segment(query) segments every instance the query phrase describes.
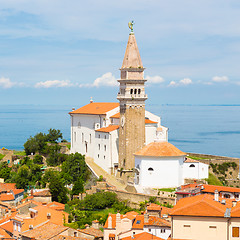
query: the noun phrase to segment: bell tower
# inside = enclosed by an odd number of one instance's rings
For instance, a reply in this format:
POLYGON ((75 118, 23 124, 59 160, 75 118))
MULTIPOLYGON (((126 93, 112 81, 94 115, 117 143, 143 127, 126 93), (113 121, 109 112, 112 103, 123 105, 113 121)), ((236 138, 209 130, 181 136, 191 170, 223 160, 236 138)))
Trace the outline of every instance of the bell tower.
POLYGON ((120 103, 120 110, 119 143, 119 167, 120 171, 131 172, 135 166, 134 155, 132 155, 143 147, 145 142, 145 100, 147 99, 147 95, 145 93, 145 85, 144 85, 147 80, 144 79, 144 70, 138 48, 132 26, 133 23, 129 23, 131 31, 129 37, 124 57, 122 66, 120 70, 121 74, 121 79, 117 80, 120 83, 119 90, 117 97, 120 103))

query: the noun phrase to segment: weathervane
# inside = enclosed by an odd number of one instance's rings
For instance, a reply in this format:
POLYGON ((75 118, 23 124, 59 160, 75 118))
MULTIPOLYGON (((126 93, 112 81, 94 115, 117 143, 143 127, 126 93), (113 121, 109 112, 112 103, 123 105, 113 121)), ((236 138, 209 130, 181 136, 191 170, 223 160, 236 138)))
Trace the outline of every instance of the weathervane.
POLYGON ((132 34, 133 33, 133 29, 134 21, 130 21, 128 24, 128 26, 131 30, 132 34))

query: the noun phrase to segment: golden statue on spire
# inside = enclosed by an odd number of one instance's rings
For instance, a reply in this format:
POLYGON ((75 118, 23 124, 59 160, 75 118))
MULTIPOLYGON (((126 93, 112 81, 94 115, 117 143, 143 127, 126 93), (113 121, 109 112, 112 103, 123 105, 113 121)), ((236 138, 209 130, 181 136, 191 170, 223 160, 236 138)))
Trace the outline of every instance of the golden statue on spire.
POLYGON ((128 24, 128 26, 131 30, 132 34, 133 33, 133 29, 134 21, 130 21, 128 24))

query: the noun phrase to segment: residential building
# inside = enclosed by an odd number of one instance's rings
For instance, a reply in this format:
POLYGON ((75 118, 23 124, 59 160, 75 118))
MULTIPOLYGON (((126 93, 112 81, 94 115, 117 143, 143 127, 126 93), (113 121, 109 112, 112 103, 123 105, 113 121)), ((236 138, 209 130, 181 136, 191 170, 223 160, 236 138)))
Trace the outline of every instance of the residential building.
POLYGON ((177 190, 175 194, 177 195, 177 201, 181 199, 182 198, 193 196, 201 194, 209 194, 214 195, 216 191, 218 192, 220 197, 227 199, 234 199, 239 202, 240 198, 240 188, 228 187, 224 186, 220 186, 204 184, 199 184, 193 183, 195 184, 187 184, 180 186, 177 190))
POLYGON ((240 202, 230 199, 226 199, 220 198, 218 192, 213 195, 207 194, 203 194, 191 197, 180 199, 174 207, 171 213, 172 224, 172 228, 171 237, 175 239, 186 239, 203 240, 201 239, 210 240, 214 239, 223 240, 229 240, 240 239, 240 202))

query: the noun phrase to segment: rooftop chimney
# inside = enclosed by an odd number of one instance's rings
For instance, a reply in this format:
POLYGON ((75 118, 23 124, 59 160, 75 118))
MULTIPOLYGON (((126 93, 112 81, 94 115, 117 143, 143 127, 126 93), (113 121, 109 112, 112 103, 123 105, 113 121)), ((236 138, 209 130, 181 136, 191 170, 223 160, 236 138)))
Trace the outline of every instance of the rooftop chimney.
POLYGON ((218 190, 215 190, 214 193, 214 199, 215 201, 219 201, 219 195, 218 190))
POLYGON ((112 219, 111 215, 109 215, 108 220, 108 228, 112 228, 112 219))
POLYGON ((73 107, 72 110, 73 112, 75 109, 75 107, 73 107))
POLYGON ((93 103, 93 100, 91 96, 90 99, 90 103, 93 103))
POLYGON ((236 201, 232 201, 232 207, 235 207, 237 205, 237 201, 235 200, 236 201))
POLYGON ((92 220, 92 227, 95 229, 99 229, 99 221, 98 220, 94 220, 93 222, 92 220))
POLYGON ((149 216, 146 212, 144 215, 144 223, 148 223, 149 221, 149 216))

